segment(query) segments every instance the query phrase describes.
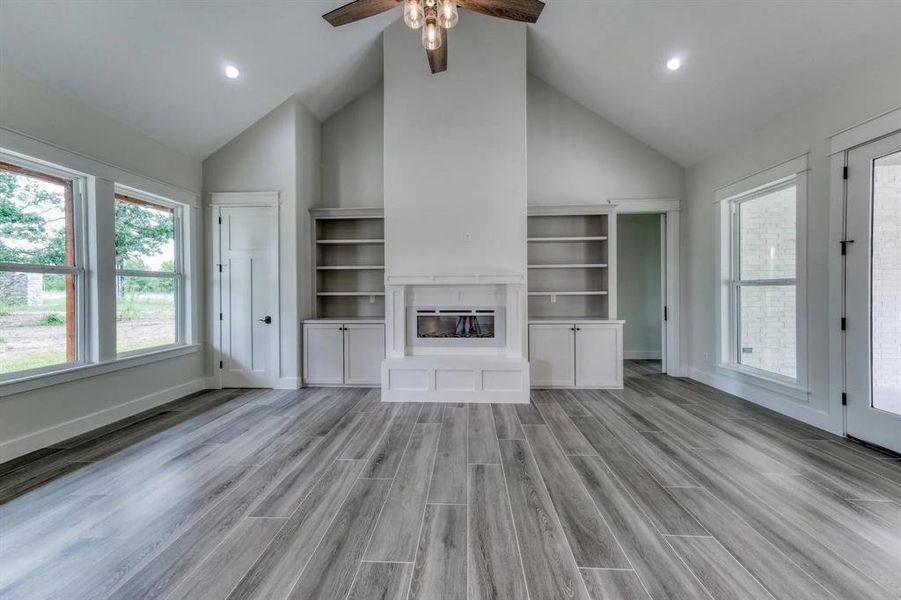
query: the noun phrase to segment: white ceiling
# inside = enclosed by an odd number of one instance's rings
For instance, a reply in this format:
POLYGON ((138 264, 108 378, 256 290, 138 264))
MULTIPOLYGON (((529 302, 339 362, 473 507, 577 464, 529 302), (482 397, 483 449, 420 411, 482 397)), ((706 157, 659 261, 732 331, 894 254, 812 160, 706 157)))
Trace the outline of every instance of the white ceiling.
MULTIPOLYGON (((1 0, 0 5, 0 55, 21 70, 76 97, 88 105, 192 156, 203 158, 294 93, 322 120, 382 78, 380 31, 400 15, 398 10, 334 30, 319 17, 346 0, 181 0, 1 0), (225 80, 221 67, 232 60, 243 72, 237 81, 225 80)), ((529 29, 529 71, 676 161, 690 166, 870 63, 901 56, 901 0, 698 0, 549 0, 539 23, 529 29), (669 73, 663 64, 670 55, 682 57, 682 70, 669 73)))

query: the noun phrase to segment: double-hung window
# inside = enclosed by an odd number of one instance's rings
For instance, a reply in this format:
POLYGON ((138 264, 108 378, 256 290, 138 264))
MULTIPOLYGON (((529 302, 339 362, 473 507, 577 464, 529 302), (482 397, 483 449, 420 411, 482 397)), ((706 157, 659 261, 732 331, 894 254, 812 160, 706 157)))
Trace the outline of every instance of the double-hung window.
POLYGON ((115 211, 116 324, 116 350, 118 355, 141 352, 184 343, 184 297, 185 285, 182 246, 182 208, 178 204, 130 190, 118 189, 114 199, 115 211))
POLYGON ((82 180, 77 176, 41 165, 15 159, 0 158, 0 380, 31 375, 73 366, 84 362, 86 355, 84 325, 85 306, 83 229, 81 200, 82 180))
POLYGON ((802 172, 785 175, 775 172, 767 179, 766 174, 760 174, 749 184, 754 186, 722 198, 722 240, 721 267, 723 271, 721 364, 747 373, 790 383, 799 383, 803 377, 804 343, 803 287, 801 274, 803 270, 803 232, 804 198, 806 182, 802 172))

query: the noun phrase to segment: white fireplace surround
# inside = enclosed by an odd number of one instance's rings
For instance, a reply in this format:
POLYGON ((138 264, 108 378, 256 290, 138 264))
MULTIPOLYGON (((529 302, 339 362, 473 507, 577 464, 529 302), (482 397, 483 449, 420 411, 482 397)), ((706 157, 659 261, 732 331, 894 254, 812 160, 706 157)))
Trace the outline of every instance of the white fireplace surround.
POLYGON ((382 363, 382 401, 447 402, 488 402, 527 403, 529 399, 529 371, 523 344, 526 322, 526 296, 525 278, 521 275, 475 276, 416 276, 408 277, 386 276, 385 304, 386 358, 382 363), (407 330, 416 326, 416 308, 431 309, 436 308, 449 309, 495 308, 496 319, 502 319, 503 345, 459 344, 457 340, 419 345, 411 343, 416 334, 407 330))

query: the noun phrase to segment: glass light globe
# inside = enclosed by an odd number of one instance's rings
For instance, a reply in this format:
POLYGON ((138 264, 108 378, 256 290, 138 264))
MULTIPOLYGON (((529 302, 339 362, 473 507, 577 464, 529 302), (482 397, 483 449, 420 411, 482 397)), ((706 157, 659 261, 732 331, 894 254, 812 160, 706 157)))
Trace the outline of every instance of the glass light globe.
POLYGON ((458 23, 458 12, 456 4, 456 0, 439 0, 438 11, 438 23, 442 28, 447 29, 453 28, 458 23))
POLYGON ((404 20, 407 26, 413 29, 417 29, 423 26, 425 18, 425 14, 422 4, 422 0, 405 0, 404 13, 404 20))
POLYGON ((422 30, 422 41, 423 45, 426 50, 437 50, 442 44, 440 29, 436 19, 432 18, 428 18, 422 30))

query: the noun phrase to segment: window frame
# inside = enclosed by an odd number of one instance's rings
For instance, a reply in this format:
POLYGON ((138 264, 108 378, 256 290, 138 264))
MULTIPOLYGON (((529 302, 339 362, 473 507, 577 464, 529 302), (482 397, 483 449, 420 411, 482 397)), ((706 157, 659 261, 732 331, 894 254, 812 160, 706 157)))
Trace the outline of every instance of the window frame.
MULTIPOLYGON (((173 279, 175 283, 175 341, 172 343, 138 349, 125 352, 118 352, 118 338, 114 347, 116 359, 122 359, 179 348, 188 344, 188 339, 186 311, 188 305, 186 288, 188 284, 185 266, 186 244, 185 220, 184 216, 185 206, 179 202, 116 184, 114 188, 113 204, 122 198, 172 210, 174 222, 174 270, 170 272, 113 268, 114 280, 121 276, 126 277, 143 277, 167 279, 173 279)), ((118 314, 118 304, 116 304, 116 314, 118 314)), ((115 228, 115 219, 112 226, 115 228)))
POLYGON ((808 155, 804 154, 783 163, 756 173, 715 191, 715 202, 719 204, 719 253, 717 257, 720 289, 717 299, 718 303, 716 368, 735 377, 748 376, 765 385, 773 385, 799 400, 806 402, 809 395, 807 375, 807 308, 806 271, 807 187, 808 155), (792 184, 796 186, 796 233, 795 276, 791 278, 741 280, 739 265, 740 254, 739 205, 792 184), (795 285, 795 334, 796 376, 792 377, 740 363, 740 287, 763 287, 795 285))
POLYGON ((88 333, 88 306, 90 301, 87 283, 88 235, 87 216, 85 204, 86 177, 79 173, 0 151, 0 163, 21 169, 21 174, 34 178, 55 181, 68 186, 71 192, 73 240, 72 245, 73 253, 71 266, 61 265, 43 265, 35 263, 20 263, 0 262, 0 272, 72 275, 73 279, 74 310, 75 360, 0 374, 0 384, 37 376, 47 375, 89 365, 93 342, 88 333))

